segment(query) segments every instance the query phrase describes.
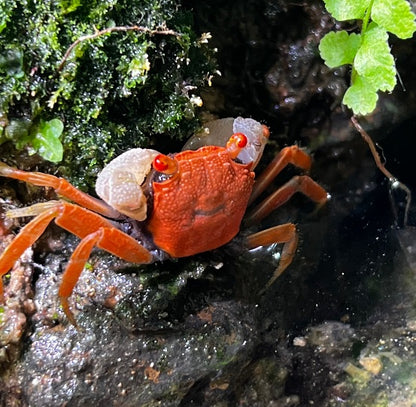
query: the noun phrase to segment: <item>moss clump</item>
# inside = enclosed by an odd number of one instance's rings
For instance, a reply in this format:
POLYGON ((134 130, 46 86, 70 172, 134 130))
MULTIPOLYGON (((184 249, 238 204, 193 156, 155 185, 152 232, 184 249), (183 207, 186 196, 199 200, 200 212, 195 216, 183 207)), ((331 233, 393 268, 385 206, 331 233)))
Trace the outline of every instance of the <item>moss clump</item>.
POLYGON ((53 162, 59 162, 62 154, 51 154, 63 144, 63 159, 61 169, 70 180, 80 187, 91 186, 97 172, 112 158, 127 148, 158 143, 153 135, 168 135, 173 138, 184 137, 196 127, 195 109, 198 103, 193 94, 196 88, 207 83, 214 68, 212 54, 206 44, 206 37, 198 38, 192 30, 192 17, 174 0, 145 0, 133 2, 125 0, 97 0, 89 2, 78 0, 51 0, 42 2, 3 0, 0 5, 0 144, 10 140, 17 149, 27 148, 30 153, 38 153, 53 162), (64 124, 62 135, 57 130, 61 127, 47 124, 58 124, 57 119, 64 124))

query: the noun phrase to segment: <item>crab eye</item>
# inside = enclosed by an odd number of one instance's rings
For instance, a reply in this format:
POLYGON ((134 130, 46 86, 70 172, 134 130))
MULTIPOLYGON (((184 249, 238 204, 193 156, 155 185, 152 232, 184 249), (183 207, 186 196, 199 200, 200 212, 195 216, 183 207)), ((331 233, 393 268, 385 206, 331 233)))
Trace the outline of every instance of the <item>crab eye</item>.
POLYGON ((166 155, 160 154, 153 159, 153 163, 152 164, 154 169, 159 172, 168 175, 172 175, 176 173, 178 169, 178 165, 177 160, 166 155))
POLYGON ((230 138, 227 144, 233 143, 234 144, 239 148, 244 148, 247 144, 248 140, 246 136, 242 133, 234 133, 230 138))
POLYGON ((233 159, 237 157, 241 150, 247 145, 248 141, 247 137, 242 133, 234 133, 230 138, 226 144, 226 148, 230 155, 233 159))

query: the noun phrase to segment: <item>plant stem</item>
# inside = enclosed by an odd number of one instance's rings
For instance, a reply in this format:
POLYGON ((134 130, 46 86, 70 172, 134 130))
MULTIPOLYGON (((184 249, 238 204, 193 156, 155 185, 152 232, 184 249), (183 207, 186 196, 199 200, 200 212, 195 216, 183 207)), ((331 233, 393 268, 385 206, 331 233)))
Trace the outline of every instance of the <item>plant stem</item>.
MULTIPOLYGON (((367 29, 369 21, 371 16, 371 12, 374 1, 375 0, 370 0, 369 4, 364 17, 361 29, 361 43, 362 43, 364 35, 367 29)), ((354 85, 355 79, 356 75, 357 77, 357 72, 354 66, 354 64, 352 64, 351 79, 350 83, 354 85)))
POLYGON ((370 2, 365 14, 363 21, 361 32, 362 37, 365 34, 369 21, 371 14, 372 8, 374 1, 375 0, 370 0, 370 2))
POLYGON ((62 70, 69 56, 75 47, 79 44, 84 41, 91 40, 106 34, 109 34, 115 32, 119 32, 136 31, 148 34, 149 35, 172 35, 180 38, 181 34, 175 31, 168 29, 164 27, 159 27, 156 29, 150 29, 146 27, 135 25, 137 26, 116 26, 107 28, 99 31, 97 29, 94 34, 86 35, 79 38, 74 42, 71 45, 67 50, 58 67, 58 71, 62 70))
MULTIPOLYGON (((356 129, 368 145, 374 159, 375 163, 378 168, 385 176, 389 180, 390 186, 390 194, 392 190, 399 189, 405 193, 406 197, 406 202, 404 212, 403 226, 407 226, 408 220, 408 214, 410 209, 411 201, 411 192, 409 188, 404 184, 397 179, 392 173, 388 171, 384 164, 382 162, 380 156, 377 151, 376 147, 373 141, 366 131, 362 127, 355 116, 351 116, 351 121, 356 129)), ((396 224, 398 221, 397 210, 393 207, 396 219, 396 224)))

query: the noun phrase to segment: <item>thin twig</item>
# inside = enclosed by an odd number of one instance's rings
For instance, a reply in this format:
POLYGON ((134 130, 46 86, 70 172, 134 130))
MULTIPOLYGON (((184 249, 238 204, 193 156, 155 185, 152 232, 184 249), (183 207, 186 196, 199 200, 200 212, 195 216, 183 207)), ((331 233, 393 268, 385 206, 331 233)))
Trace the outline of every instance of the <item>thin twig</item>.
POLYGON ((404 226, 408 225, 407 224, 408 218, 408 213, 410 209, 411 201, 411 192, 409 188, 404 184, 399 181, 392 173, 388 171, 382 161, 373 141, 366 131, 362 127, 358 122, 355 116, 351 117, 351 121, 356 129, 361 135, 368 145, 372 154, 377 167, 389 180, 391 189, 400 189, 404 191, 406 195, 406 204, 404 214, 404 226))
POLYGON ((116 26, 114 27, 110 27, 102 30, 98 30, 93 34, 86 35, 79 38, 72 43, 65 53, 58 67, 58 71, 61 71, 74 48, 82 42, 94 39, 106 34, 114 32, 118 32, 137 31, 151 35, 170 35, 178 37, 182 34, 170 29, 159 28, 157 29, 150 29, 146 27, 140 26, 116 26))

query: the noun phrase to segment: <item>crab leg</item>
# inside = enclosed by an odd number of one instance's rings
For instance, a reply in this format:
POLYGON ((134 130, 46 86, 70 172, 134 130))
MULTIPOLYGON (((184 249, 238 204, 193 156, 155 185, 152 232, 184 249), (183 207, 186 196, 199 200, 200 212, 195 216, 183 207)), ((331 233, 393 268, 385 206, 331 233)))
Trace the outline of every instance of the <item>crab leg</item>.
POLYGON ((151 256, 149 252, 141 246, 133 239, 119 230, 114 228, 110 228, 100 227, 99 229, 83 238, 73 253, 63 275, 61 284, 59 288, 59 295, 63 309, 70 322, 75 326, 77 326, 74 316, 70 309, 68 299, 71 295, 74 288, 94 247, 101 247, 114 254, 129 261, 137 263, 147 263, 151 261, 151 256), (126 251, 126 244, 130 246, 131 252, 126 251), (134 243, 132 244, 131 239, 134 243))
POLYGON ((7 273, 23 252, 37 240, 51 221, 55 218, 55 223, 82 239, 79 245, 71 257, 69 264, 64 274, 59 292, 63 308, 69 319, 72 323, 76 322, 68 306, 68 299, 82 271, 91 251, 94 246, 101 248, 127 261, 135 263, 148 263, 152 261, 152 255, 133 238, 113 226, 110 222, 99 215, 73 204, 62 201, 53 201, 43 204, 36 204, 34 212, 39 214, 24 227, 12 242, 0 256, 0 299, 3 295, 3 286, 1 277, 7 273))
POLYGON ((54 189, 56 193, 71 200, 79 205, 101 214, 107 217, 114 218, 118 218, 120 214, 101 200, 95 198, 79 190, 64 179, 49 174, 45 174, 37 172, 28 172, 16 169, 0 162, 0 176, 16 179, 38 186, 50 187, 54 189))
POLYGON ((50 209, 45 211, 30 222, 23 228, 21 230, 19 234, 2 253, 0 257, 0 301, 3 302, 3 285, 1 277, 7 273, 13 266, 16 261, 21 257, 25 250, 31 246, 42 234, 48 225, 56 215, 54 210, 50 209))
POLYGON ((256 180, 253 189, 249 202, 249 205, 270 185, 273 180, 288 164, 292 164, 300 168, 308 171, 311 166, 311 157, 297 146, 289 146, 291 147, 286 147, 281 150, 267 167, 256 180))
POLYGON ((280 225, 252 234, 246 237, 246 244, 249 249, 261 246, 266 246, 275 243, 283 243, 283 246, 280 259, 278 266, 262 291, 263 294, 284 271, 291 263, 296 251, 298 241, 298 237, 295 225, 291 223, 280 225))
POLYGON ((328 199, 328 195, 324 188, 323 188, 308 176, 295 176, 258 205, 249 214, 245 220, 248 225, 254 224, 260 221, 275 209, 287 202, 296 192, 301 192, 312 200, 318 203, 319 207, 323 205, 328 199))

